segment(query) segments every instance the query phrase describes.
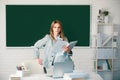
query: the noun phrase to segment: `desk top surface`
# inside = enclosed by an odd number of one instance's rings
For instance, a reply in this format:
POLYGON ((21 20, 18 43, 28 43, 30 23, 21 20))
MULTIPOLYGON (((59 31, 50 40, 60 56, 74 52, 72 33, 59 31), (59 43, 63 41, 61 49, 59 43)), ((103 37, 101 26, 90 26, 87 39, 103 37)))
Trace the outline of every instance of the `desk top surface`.
MULTIPOLYGON (((26 76, 21 78, 21 80, 65 80, 62 78, 53 78, 44 74, 32 74, 28 76, 26 76)), ((89 73, 89 78, 85 80, 103 80, 97 73, 93 72, 89 73)))

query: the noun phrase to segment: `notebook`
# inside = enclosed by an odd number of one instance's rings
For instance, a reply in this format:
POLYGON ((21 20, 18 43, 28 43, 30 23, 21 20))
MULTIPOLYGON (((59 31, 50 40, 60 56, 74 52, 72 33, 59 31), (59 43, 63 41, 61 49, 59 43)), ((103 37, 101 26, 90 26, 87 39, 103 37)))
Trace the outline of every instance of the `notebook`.
POLYGON ((65 45, 71 49, 76 45, 78 41, 72 41, 69 43, 66 41, 58 40, 55 44, 53 48, 54 53, 55 52, 59 52, 63 51, 63 46, 65 46, 65 45))

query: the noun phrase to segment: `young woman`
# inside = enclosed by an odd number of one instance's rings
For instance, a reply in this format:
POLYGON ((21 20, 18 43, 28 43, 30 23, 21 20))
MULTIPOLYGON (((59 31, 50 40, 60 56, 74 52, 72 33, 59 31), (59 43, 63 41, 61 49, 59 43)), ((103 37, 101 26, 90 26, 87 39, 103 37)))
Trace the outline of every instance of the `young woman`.
MULTIPOLYGON (((53 65, 54 67, 54 62, 55 60, 54 59, 56 58, 56 54, 59 52, 54 52, 53 49, 52 49, 57 40, 60 40, 67 41, 67 39, 64 35, 61 22, 58 20, 56 20, 52 22, 51 25, 50 30, 50 34, 48 34, 43 38, 42 39, 37 41, 34 46, 35 52, 35 58, 36 60, 39 64, 44 66, 44 72, 47 73, 47 71, 46 70, 52 67, 53 65), (43 61, 42 59, 40 59, 39 55, 40 57, 39 50, 39 49, 43 47, 44 46, 45 46, 44 55, 43 61)), ((62 59, 58 59, 62 61, 61 62, 64 60, 65 62, 66 59, 64 58, 67 58, 67 60, 72 61, 70 57, 72 54, 72 52, 69 47, 63 46, 63 48, 62 48, 64 52, 62 56, 63 57, 59 57, 62 59)))

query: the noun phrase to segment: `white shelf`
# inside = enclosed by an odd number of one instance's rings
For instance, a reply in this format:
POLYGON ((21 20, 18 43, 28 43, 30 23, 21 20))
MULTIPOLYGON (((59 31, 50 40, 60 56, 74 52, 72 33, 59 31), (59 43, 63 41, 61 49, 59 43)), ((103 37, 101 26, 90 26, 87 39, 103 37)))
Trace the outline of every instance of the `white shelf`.
POLYGON ((111 70, 98 70, 100 69, 96 70, 100 72, 106 71, 109 72, 107 71, 111 72, 111 70))
POLYGON ((98 26, 112 26, 114 24, 112 23, 97 23, 98 26))
POLYGON ((106 75, 106 71, 107 72, 109 73, 107 74, 112 73, 111 77, 112 75, 113 77, 113 71, 115 71, 117 70, 112 68, 114 68, 114 60, 118 59, 117 58, 115 49, 117 49, 117 43, 118 32, 114 32, 114 25, 111 23, 106 24, 104 23, 97 23, 97 33, 96 42, 97 40, 96 44, 96 48, 95 46, 96 50, 96 55, 95 53, 96 57, 96 62, 95 66, 96 64, 96 68, 95 72, 96 70, 99 75, 99 72, 105 75, 106 75), (114 44, 113 43, 114 39, 116 39, 115 42, 116 40, 116 45, 114 44), (108 67, 106 67, 102 66, 106 64, 107 64, 106 66, 108 67))
MULTIPOLYGON (((97 46, 97 48, 112 48, 114 47, 108 46, 97 46)), ((117 48, 116 46, 115 48, 117 48)))

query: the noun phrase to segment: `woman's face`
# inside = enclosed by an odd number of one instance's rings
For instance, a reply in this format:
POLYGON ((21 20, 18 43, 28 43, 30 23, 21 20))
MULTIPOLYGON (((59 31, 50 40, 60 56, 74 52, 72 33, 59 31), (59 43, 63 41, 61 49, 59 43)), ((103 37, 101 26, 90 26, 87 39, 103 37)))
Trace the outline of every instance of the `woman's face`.
POLYGON ((61 29, 61 27, 59 23, 55 23, 53 27, 53 33, 57 35, 60 33, 61 29))

